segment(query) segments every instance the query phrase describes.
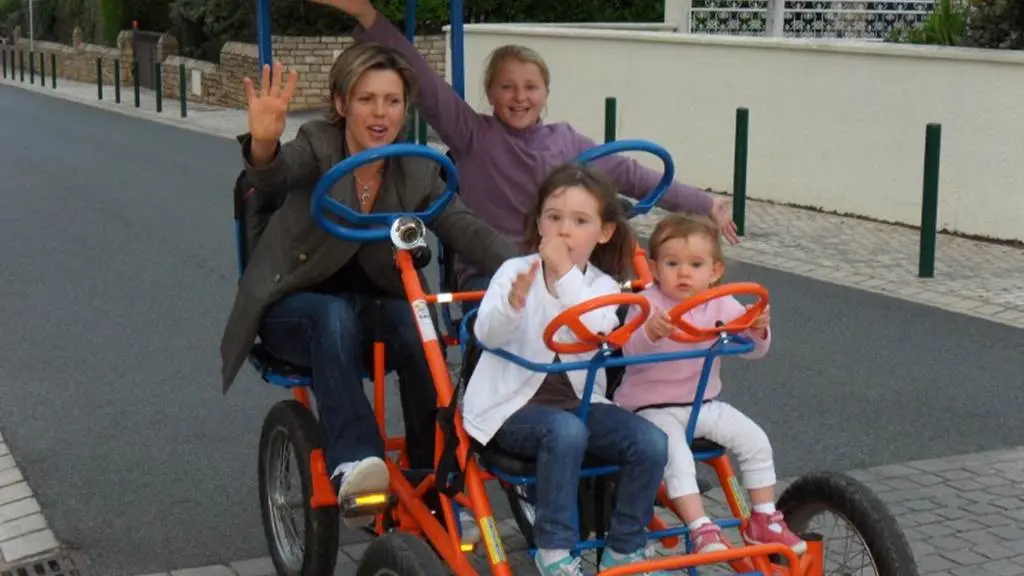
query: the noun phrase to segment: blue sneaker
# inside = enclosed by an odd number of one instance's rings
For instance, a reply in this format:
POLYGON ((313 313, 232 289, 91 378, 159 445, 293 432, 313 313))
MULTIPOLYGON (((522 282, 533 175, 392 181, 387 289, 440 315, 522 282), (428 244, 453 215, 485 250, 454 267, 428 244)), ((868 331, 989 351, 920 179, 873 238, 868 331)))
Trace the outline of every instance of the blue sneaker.
POLYGON ((543 564, 542 554, 538 552, 535 556, 535 564, 541 576, 583 576, 581 565, 581 558, 577 557, 575 558, 568 554, 547 564, 543 564))
MULTIPOLYGON (((653 551, 649 547, 644 547, 632 553, 624 555, 618 553, 609 548, 605 549, 597 572, 602 572, 609 569, 621 566, 649 560, 654 557, 653 551)), ((669 572, 661 571, 637 573, 636 576, 671 576, 669 572)))

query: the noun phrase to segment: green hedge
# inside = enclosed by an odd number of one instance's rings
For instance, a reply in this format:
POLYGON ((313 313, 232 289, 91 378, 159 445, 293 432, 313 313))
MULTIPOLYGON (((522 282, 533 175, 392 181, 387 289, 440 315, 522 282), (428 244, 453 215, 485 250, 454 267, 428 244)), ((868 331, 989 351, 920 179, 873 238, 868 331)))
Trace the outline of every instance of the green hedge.
MULTIPOLYGON (((557 2, 534 0, 473 0, 466 2, 464 17, 466 22, 533 22, 662 21, 662 0, 561 0, 557 2)), ((215 61, 219 58, 220 47, 228 40, 255 42, 255 0, 174 0, 169 7, 173 31, 180 41, 183 53, 188 56, 215 61)), ((306 1, 286 0, 271 0, 272 34, 277 35, 345 35, 355 25, 353 21, 335 9, 306 1)), ((449 0, 418 0, 416 10, 417 34, 436 34, 448 23, 449 0)), ((403 27, 405 15, 405 0, 379 0, 374 4, 392 21, 403 27)))

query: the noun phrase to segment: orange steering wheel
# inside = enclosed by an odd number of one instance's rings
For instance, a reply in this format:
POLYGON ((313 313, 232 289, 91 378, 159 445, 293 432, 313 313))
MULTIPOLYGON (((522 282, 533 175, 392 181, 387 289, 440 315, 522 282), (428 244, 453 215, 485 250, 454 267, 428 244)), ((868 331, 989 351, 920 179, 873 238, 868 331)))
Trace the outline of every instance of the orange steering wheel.
POLYGON ((600 296, 576 305, 562 312, 549 323, 544 332, 544 340, 547 347, 558 354, 580 354, 595 350, 607 342, 621 348, 637 328, 641 327, 650 314, 650 305, 646 298, 638 294, 623 293, 600 296), (638 305, 642 311, 627 323, 608 334, 595 334, 582 322, 581 315, 602 308, 623 305, 638 305), (574 342, 556 342, 553 337, 563 327, 568 327, 580 341, 574 342))
POLYGON ((735 333, 744 331, 751 327, 767 306, 769 298, 768 291, 758 283, 750 282, 740 282, 722 285, 708 290, 687 299, 673 307, 668 313, 669 321, 678 328, 670 337, 679 343, 698 343, 716 338, 723 332, 735 333), (684 315, 695 308, 708 302, 726 296, 735 296, 740 294, 753 295, 758 299, 744 314, 727 324, 711 328, 698 328, 683 319, 684 315))

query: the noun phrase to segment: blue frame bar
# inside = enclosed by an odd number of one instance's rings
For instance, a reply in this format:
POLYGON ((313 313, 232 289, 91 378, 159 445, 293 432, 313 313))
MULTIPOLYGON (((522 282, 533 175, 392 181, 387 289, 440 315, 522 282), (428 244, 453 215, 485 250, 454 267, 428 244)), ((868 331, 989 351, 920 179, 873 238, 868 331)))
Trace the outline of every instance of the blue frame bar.
MULTIPOLYGON (((615 351, 607 346, 600 349, 589 360, 563 363, 539 363, 533 362, 500 348, 490 348, 476 338, 477 345, 482 349, 532 371, 547 373, 587 370, 587 377, 578 416, 585 421, 589 410, 590 402, 597 371, 607 367, 616 367, 690 359, 705 358, 693 404, 697 409, 691 410, 686 433, 686 444, 692 444, 697 418, 700 412, 699 407, 703 402, 712 365, 717 357, 742 355, 752 352, 755 348, 754 340, 740 334, 731 334, 722 332, 708 348, 632 356, 610 356, 615 351)), ((460 345, 463 355, 469 338, 468 321, 478 310, 474 310, 463 318, 460 327, 460 345)))
POLYGON ((256 13, 257 39, 259 54, 260 71, 262 71, 263 66, 272 63, 271 29, 270 0, 257 0, 256 13))
POLYGON ((465 100, 464 37, 463 14, 463 0, 450 0, 451 53, 452 87, 465 100))

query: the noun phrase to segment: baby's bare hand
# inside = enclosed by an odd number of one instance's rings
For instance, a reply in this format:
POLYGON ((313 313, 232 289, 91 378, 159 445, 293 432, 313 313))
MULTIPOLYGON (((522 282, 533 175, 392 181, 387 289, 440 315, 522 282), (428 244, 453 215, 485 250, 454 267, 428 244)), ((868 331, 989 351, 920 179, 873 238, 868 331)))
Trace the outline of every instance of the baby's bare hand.
POLYGON ((650 340, 655 342, 663 338, 671 335, 675 329, 675 327, 670 320, 667 312, 660 310, 653 310, 645 324, 645 329, 650 340))

